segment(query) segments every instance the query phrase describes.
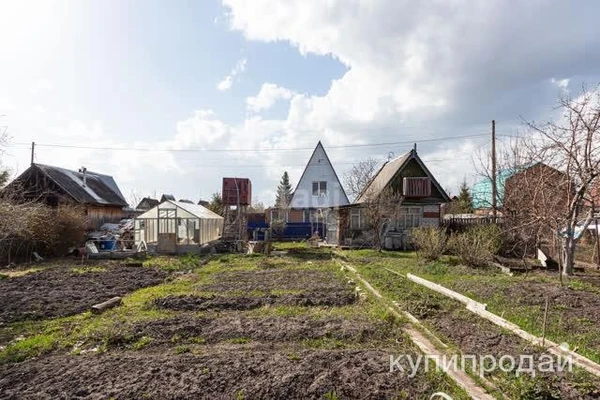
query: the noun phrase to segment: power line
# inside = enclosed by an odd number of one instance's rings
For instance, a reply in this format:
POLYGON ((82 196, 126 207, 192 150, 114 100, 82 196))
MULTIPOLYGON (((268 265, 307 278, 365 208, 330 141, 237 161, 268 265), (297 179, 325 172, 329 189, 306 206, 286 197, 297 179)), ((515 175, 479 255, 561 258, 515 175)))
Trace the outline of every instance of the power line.
MULTIPOLYGON (((47 144, 35 142, 37 147, 61 148, 118 151, 160 152, 251 152, 256 153, 261 152, 296 151, 313 150, 314 147, 277 148, 269 149, 202 149, 198 148, 188 149, 156 149, 133 147, 111 147, 91 146, 79 145, 57 144, 47 144)), ((441 141, 463 139, 488 136, 488 133, 482 134, 465 135, 448 137, 425 139, 416 139, 392 142, 383 142, 377 143, 327 146, 327 149, 360 148, 368 147, 389 146, 417 143, 427 143, 441 141)), ((25 145, 30 146, 30 143, 17 142, 12 145, 25 145)), ((501 135, 508 137, 510 135, 501 135)))

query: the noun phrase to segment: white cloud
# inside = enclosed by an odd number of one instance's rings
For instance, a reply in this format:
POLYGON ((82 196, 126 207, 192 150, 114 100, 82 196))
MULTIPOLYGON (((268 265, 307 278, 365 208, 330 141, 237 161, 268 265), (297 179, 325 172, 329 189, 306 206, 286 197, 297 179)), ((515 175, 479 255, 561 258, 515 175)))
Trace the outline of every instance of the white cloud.
MULTIPOLYGON (((530 119, 546 119, 557 97, 553 87, 566 88, 574 76, 598 76, 595 66, 600 60, 600 55, 590 60, 589 46, 600 46, 600 30, 588 14, 559 2, 550 5, 541 1, 519 3, 518 10, 500 0, 475 3, 456 1, 416 2, 399 0, 334 0, 326 2, 319 0, 260 0, 249 2, 242 0, 223 0, 231 28, 242 33, 246 39, 265 42, 287 42, 301 52, 334 57, 349 68, 341 78, 333 80, 325 95, 297 95, 292 97, 288 114, 284 121, 285 137, 292 143, 316 142, 319 138, 327 144, 341 145, 427 139, 489 132, 489 120, 498 119, 499 134, 511 134, 521 122, 521 116, 530 119), (554 23, 563 29, 547 31, 548 23, 554 23), (557 74, 565 78, 549 82, 557 74), (590 25, 580 23, 583 16, 590 25)), ((470 159, 455 161, 452 156, 469 150, 463 139, 442 142, 443 150, 431 143, 420 146, 420 155, 435 153, 442 186, 453 187, 475 173, 470 159)), ((390 150, 399 154, 409 149, 410 145, 392 145, 387 148, 366 148, 361 152, 339 149, 340 160, 353 160, 370 155, 380 156, 390 150)), ((250 110, 268 108, 274 95, 272 90, 261 97, 260 93, 246 101, 250 110)))
POLYGON ((551 78, 550 82, 556 85, 556 86, 564 91, 567 91, 570 80, 571 79, 564 78, 566 79, 559 79, 551 78))
POLYGON ((46 91, 50 91, 53 90, 54 86, 53 86, 52 82, 47 79, 38 79, 32 86, 30 90, 31 93, 35 95, 39 94, 46 91))
POLYGON ((221 81, 217 84, 217 89, 221 91, 225 91, 231 88, 233 83, 233 81, 232 76, 228 75, 221 81))
POLYGON ((295 93, 290 90, 272 83, 263 83, 257 95, 249 97, 246 100, 248 110, 258 112, 262 110, 266 110, 273 106, 279 100, 290 100, 295 93))
POLYGON ((243 58, 238 61, 231 71, 229 75, 225 76, 217 85, 217 89, 221 91, 225 91, 230 89, 233 84, 233 79, 238 75, 242 73, 246 70, 247 59, 243 58))

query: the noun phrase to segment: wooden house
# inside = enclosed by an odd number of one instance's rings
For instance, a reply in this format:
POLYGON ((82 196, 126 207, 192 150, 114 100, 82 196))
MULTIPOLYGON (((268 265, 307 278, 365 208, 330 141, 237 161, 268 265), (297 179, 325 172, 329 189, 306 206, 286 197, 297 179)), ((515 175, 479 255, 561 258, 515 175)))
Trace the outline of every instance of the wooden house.
POLYGON ((392 207, 386 216, 386 228, 385 247, 390 248, 408 247, 411 228, 423 226, 439 226, 440 216, 440 206, 450 200, 447 194, 428 169, 417 153, 416 148, 409 152, 385 163, 358 197, 354 204, 330 208, 327 217, 327 241, 334 244, 345 245, 367 245, 371 225, 365 209, 389 192, 399 195, 400 200, 396 207, 392 207))
POLYGON ((33 164, 6 187, 3 191, 6 195, 14 195, 18 200, 43 202, 48 205, 54 207, 64 204, 77 204, 83 207, 88 218, 88 222, 91 228, 96 228, 106 222, 116 222, 127 215, 124 210, 128 205, 114 179, 110 176, 90 171, 83 168, 78 171, 74 171, 58 167, 40 164, 33 164))

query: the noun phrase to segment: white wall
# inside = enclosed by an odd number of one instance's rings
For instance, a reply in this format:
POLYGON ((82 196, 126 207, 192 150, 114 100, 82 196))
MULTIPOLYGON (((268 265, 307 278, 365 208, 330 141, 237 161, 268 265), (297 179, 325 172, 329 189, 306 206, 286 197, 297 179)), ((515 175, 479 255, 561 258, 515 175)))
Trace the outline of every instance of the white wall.
POLYGON ((329 163, 323 146, 319 143, 316 148, 294 193, 291 203, 291 208, 321 208, 348 204, 348 200, 336 175, 332 165, 329 163), (327 181, 327 194, 324 196, 313 196, 312 185, 314 181, 327 181))

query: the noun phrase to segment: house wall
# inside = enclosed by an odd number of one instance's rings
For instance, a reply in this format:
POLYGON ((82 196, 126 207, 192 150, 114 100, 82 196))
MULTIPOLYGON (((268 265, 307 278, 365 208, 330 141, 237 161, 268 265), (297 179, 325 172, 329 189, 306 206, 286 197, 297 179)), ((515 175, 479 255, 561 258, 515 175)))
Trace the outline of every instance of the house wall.
POLYGON ((103 224, 107 222, 117 222, 126 216, 122 209, 122 207, 118 206, 108 206, 90 205, 86 205, 85 207, 88 220, 88 225, 92 228, 98 228, 103 224))
MULTIPOLYGON (((336 209, 329 210, 330 216, 327 220, 328 222, 327 231, 331 232, 327 237, 328 243, 342 245, 370 245, 372 238, 372 232, 370 232, 369 223, 361 206, 357 204, 352 206, 336 209), (335 230, 330 227, 330 223, 336 223, 335 230), (361 221, 357 227, 356 220, 361 221)), ((438 227, 440 223, 440 204, 408 204, 402 203, 390 217, 388 236, 398 238, 398 246, 405 248, 410 247, 410 232, 411 228, 428 226, 433 227, 438 227)))
POLYGON ((305 169, 303 175, 294 192, 291 204, 291 208, 323 208, 348 204, 348 200, 332 166, 323 148, 320 144, 315 150, 305 169), (325 195, 313 196, 312 183, 321 181, 327 182, 327 191, 325 195))

